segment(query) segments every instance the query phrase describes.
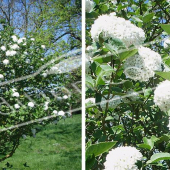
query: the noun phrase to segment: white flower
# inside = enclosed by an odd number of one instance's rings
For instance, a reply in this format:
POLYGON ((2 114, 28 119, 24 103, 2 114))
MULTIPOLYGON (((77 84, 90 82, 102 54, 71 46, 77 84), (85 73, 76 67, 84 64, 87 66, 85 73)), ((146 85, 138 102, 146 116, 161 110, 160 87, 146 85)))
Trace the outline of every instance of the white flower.
POLYGON ((16 51, 12 51, 8 50, 7 52, 6 50, 6 56, 12 56, 16 55, 17 52, 16 51))
POLYGON ((12 38, 14 42, 17 42, 18 40, 18 38, 14 35, 10 37, 12 38))
POLYGON ((12 89, 11 89, 13 93, 18 89, 14 88, 12 89))
POLYGON ((6 60, 3 60, 3 64, 5 65, 9 64, 9 60, 8 59, 4 59, 6 60))
POLYGON ((170 131, 170 116, 169 118, 169 123, 167 127, 168 127, 170 131))
POLYGON ((16 44, 14 44, 9 47, 13 50, 19 49, 19 46, 16 44))
POLYGON ((29 102, 28 105, 30 107, 34 107, 34 103, 33 102, 29 102))
POLYGON ((128 79, 129 78, 130 78, 136 81, 138 80, 142 82, 143 81, 147 81, 150 79, 148 78, 154 77, 155 73, 154 71, 161 71, 162 69, 161 65, 162 61, 161 56, 157 53, 148 48, 144 47, 141 46, 138 50, 139 55, 137 55, 130 57, 125 61, 124 68, 125 69, 124 72, 128 79))
POLYGON ((22 43, 26 41, 26 39, 27 38, 23 37, 18 40, 18 44, 22 43))
POLYGON ((56 115, 58 115, 58 112, 55 110, 52 112, 56 115))
POLYGON ((5 46, 1 46, 1 50, 4 51, 6 50, 6 47, 5 46))
POLYGON ((19 93, 17 92, 15 92, 11 95, 14 97, 19 97, 19 93))
POLYGON ((107 100, 104 98, 102 98, 100 105, 103 110, 106 108, 106 105, 108 101, 108 108, 116 108, 122 101, 121 102, 121 97, 117 95, 114 96, 114 97, 108 100, 107 100))
POLYGON ((29 39, 32 41, 35 41, 35 39, 33 38, 29 39))
POLYGON ((64 94, 63 99, 68 99, 68 97, 69 96, 65 95, 64 94))
POLYGON ((44 110, 47 110, 48 108, 48 106, 49 102, 45 102, 44 106, 44 110))
POLYGON ((87 98, 85 101, 85 103, 95 104, 95 98, 87 98))
POLYGON ((44 61, 43 57, 42 59, 41 57, 41 61, 44 61))
POLYGON ((27 55, 28 54, 25 50, 24 54, 27 55))
POLYGON ((65 115, 65 112, 64 111, 60 111, 59 110, 58 115, 63 116, 65 115))
POLYGON ((47 77, 47 73, 43 73, 42 75, 43 77, 47 77))
POLYGON ((1 73, 0 75, 0 79, 3 79, 4 77, 1 73))
POLYGON ((16 104, 14 105, 15 109, 19 109, 20 107, 20 105, 18 104, 16 104))
POLYGON ((117 0, 112 0, 111 2, 113 3, 111 4, 115 4, 113 5, 117 4, 117 0))
POLYGON ((28 65, 30 63, 30 59, 26 59, 25 61, 28 65))
POLYGON ((156 87, 156 88, 154 92, 154 101, 155 105, 157 105, 161 110, 165 112, 169 110, 170 110, 170 81, 166 80, 162 82, 156 87))
POLYGON ((106 157, 106 162, 104 163, 105 169, 106 170, 138 170, 138 168, 135 164, 137 163, 137 161, 141 160, 143 156, 142 155, 135 147, 126 146, 124 147, 119 147, 110 151, 106 157))
POLYGON ((95 3, 94 2, 90 0, 86 0, 85 6, 85 10, 87 13, 91 13, 92 12, 95 5, 95 3))
POLYGON ((102 15, 97 18, 91 28, 91 36, 93 40, 93 41, 98 42, 99 40, 99 35, 101 35, 104 40, 105 40, 111 37, 112 38, 117 38, 119 39, 128 47, 132 45, 138 46, 142 44, 144 42, 145 38, 145 34, 143 30, 134 25, 129 21, 119 17, 115 16, 115 13, 112 13, 108 15, 102 15))
POLYGON ((41 45, 41 48, 45 49, 45 45, 41 45))
POLYGON ((170 39, 165 39, 163 43, 164 48, 166 49, 166 48, 170 47, 170 39))

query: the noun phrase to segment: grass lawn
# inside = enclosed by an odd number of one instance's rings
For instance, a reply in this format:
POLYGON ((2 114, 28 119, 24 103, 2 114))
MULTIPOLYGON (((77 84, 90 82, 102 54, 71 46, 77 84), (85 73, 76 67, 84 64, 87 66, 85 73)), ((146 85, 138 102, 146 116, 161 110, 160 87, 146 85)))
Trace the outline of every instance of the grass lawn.
POLYGON ((81 115, 74 115, 73 118, 68 118, 64 121, 65 120, 61 120, 57 125, 53 124, 49 124, 42 128, 42 130, 36 134, 36 138, 30 137, 21 140, 21 144, 18 148, 13 156, 0 163, 0 170, 16 169, 17 170, 74 170, 81 170, 81 115), (13 168, 7 168, 7 165, 4 165, 8 162, 13 168), (27 167, 24 166, 25 163, 28 163, 25 165, 30 167, 27 167))

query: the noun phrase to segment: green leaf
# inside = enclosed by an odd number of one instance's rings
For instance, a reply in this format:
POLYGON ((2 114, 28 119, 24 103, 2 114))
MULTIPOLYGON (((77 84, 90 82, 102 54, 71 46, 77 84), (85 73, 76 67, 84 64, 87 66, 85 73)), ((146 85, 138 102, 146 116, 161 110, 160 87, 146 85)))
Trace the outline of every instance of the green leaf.
POLYGON ((164 31, 168 33, 169 35, 170 33, 170 24, 160 24, 160 25, 164 31))
POLYGON ((100 9, 104 12, 106 12, 109 8, 109 4, 104 4, 100 6, 100 9))
POLYGON ((98 144, 94 144, 87 148, 86 153, 86 157, 90 156, 88 155, 93 155, 94 153, 95 157, 100 155, 104 153, 105 152, 106 152, 112 148, 113 148, 113 146, 118 142, 115 141, 113 142, 102 142, 98 144))
POLYGON ((146 144, 150 146, 150 150, 152 150, 154 146, 154 140, 151 139, 153 138, 149 139, 145 137, 143 138, 144 144, 146 144))
POLYGON ((168 153, 157 153, 153 155, 152 155, 149 161, 147 161, 147 164, 149 164, 157 162, 163 160, 170 160, 170 154, 168 153))
POLYGON ((119 54, 119 57, 121 61, 122 61, 130 57, 135 55, 138 51, 137 49, 133 49, 135 50, 127 51, 123 52, 119 54))
POLYGON ((110 75, 113 71, 114 73, 114 70, 111 66, 107 65, 99 65, 96 70, 96 74, 98 75, 96 80, 96 84, 99 85, 104 85, 105 84, 105 80, 104 82, 103 77, 104 75, 109 73, 110 75))
POLYGON ((125 83, 123 84, 126 89, 131 89, 133 85, 134 84, 130 81, 125 81, 125 83))
POLYGON ((146 144, 138 144, 137 146, 140 148, 151 150, 151 149, 150 145, 146 144))
POLYGON ((115 119, 111 116, 108 116, 108 118, 107 116, 105 120, 108 121, 114 120, 115 119))
POLYGON ((111 72, 115 70, 109 65, 100 65, 101 69, 107 72, 111 72))
POLYGON ((165 79, 169 80, 170 82, 170 72, 155 72, 155 73, 165 79))
POLYGON ((145 15, 144 14, 143 21, 143 22, 148 23, 146 22, 150 22, 155 14, 153 13, 149 13, 145 15))
POLYGON ((124 44, 120 39, 116 38, 109 38, 106 43, 105 41, 103 44, 104 44, 107 49, 108 47, 108 50, 112 52, 112 54, 116 55, 116 52, 118 55, 119 51, 119 50, 124 49, 125 49, 125 45, 124 44))
POLYGON ((137 22, 142 23, 143 21, 137 17, 133 16, 132 19, 137 22))
POLYGON ((94 59, 92 60, 97 62, 100 63, 107 63, 111 61, 111 56, 97 56, 91 59, 94 59))
POLYGON ((100 0, 95 0, 93 1, 97 4, 99 4, 100 0))
POLYGON ((86 159, 86 170, 90 170, 90 168, 94 165, 95 161, 95 156, 93 155, 89 155, 86 159))
POLYGON ((91 76, 90 76, 86 74, 86 85, 92 87, 94 87, 94 81, 91 76))

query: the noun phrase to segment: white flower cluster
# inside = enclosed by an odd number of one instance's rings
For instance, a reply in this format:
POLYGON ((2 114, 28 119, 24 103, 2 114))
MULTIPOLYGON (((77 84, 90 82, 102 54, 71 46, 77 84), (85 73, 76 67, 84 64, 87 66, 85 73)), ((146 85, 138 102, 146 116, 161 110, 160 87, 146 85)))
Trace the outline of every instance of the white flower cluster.
POLYGON ((168 38, 166 38, 163 43, 163 45, 165 49, 169 47, 170 47, 170 39, 168 38))
POLYGON ((170 116, 169 118, 169 123, 167 127, 168 127, 170 131, 170 116))
POLYGON ((108 108, 116 108, 122 101, 121 100, 121 96, 116 95, 111 99, 107 100, 104 98, 102 98, 100 105, 102 109, 105 109, 106 108, 106 104, 108 101, 108 108))
POLYGON ((124 68, 124 72, 127 77, 132 79, 136 81, 136 80, 143 81, 147 81, 150 79, 148 78, 154 77, 155 74, 154 71, 161 71, 162 68, 161 67, 162 60, 160 55, 157 53, 148 48, 144 47, 141 46, 138 50, 139 55, 137 55, 130 57, 125 61, 124 68))
POLYGON ((117 0, 112 0, 111 2, 113 3, 111 4, 115 4, 113 5, 117 4, 117 0))
POLYGON ((127 147, 119 147, 115 149, 112 149, 108 154, 106 158, 106 162, 104 163, 105 167, 105 170, 138 170, 138 167, 134 164, 139 160, 141 160, 143 156, 142 155, 135 147, 125 146, 127 147))
POLYGON ((156 88, 154 92, 154 101, 157 106, 163 111, 165 112, 169 110, 170 110, 170 81, 166 80, 162 82, 156 87, 156 88))
POLYGON ((65 112, 63 111, 59 111, 58 113, 55 109, 53 112, 53 114, 55 114, 57 116, 65 116, 65 112))
POLYGON ((85 9, 85 10, 87 13, 91 13, 95 5, 95 3, 94 2, 90 0, 86 0, 85 9))
POLYGON ((115 13, 111 13, 108 15, 102 15, 97 18, 91 28, 91 36, 94 41, 97 42, 99 41, 99 35, 101 34, 104 39, 105 40, 111 37, 113 38, 117 38, 119 39, 128 47, 132 45, 133 45, 137 46, 142 44, 144 42, 145 38, 145 34, 143 30, 134 25, 129 21, 119 17, 115 16, 115 13))

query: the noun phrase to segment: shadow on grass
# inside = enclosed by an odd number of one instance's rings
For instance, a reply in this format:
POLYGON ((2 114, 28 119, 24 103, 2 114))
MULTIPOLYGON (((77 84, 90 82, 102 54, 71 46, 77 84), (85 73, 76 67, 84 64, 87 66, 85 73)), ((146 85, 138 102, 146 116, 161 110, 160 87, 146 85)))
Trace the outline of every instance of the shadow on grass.
POLYGON ((35 170, 33 169, 40 170, 80 170, 81 168, 81 115, 76 115, 72 118, 67 118, 65 121, 61 120, 57 125, 49 124, 44 127, 40 127, 40 132, 36 134, 36 138, 30 137, 25 138, 27 139, 22 139, 21 144, 17 150, 13 157, 6 160, 0 164, 0 170, 4 167, 6 167, 4 170, 13 169, 21 170, 28 169, 35 170), (7 162, 14 167, 8 168, 7 169, 7 167, 7 162), (26 164, 26 166, 23 165, 26 164))

